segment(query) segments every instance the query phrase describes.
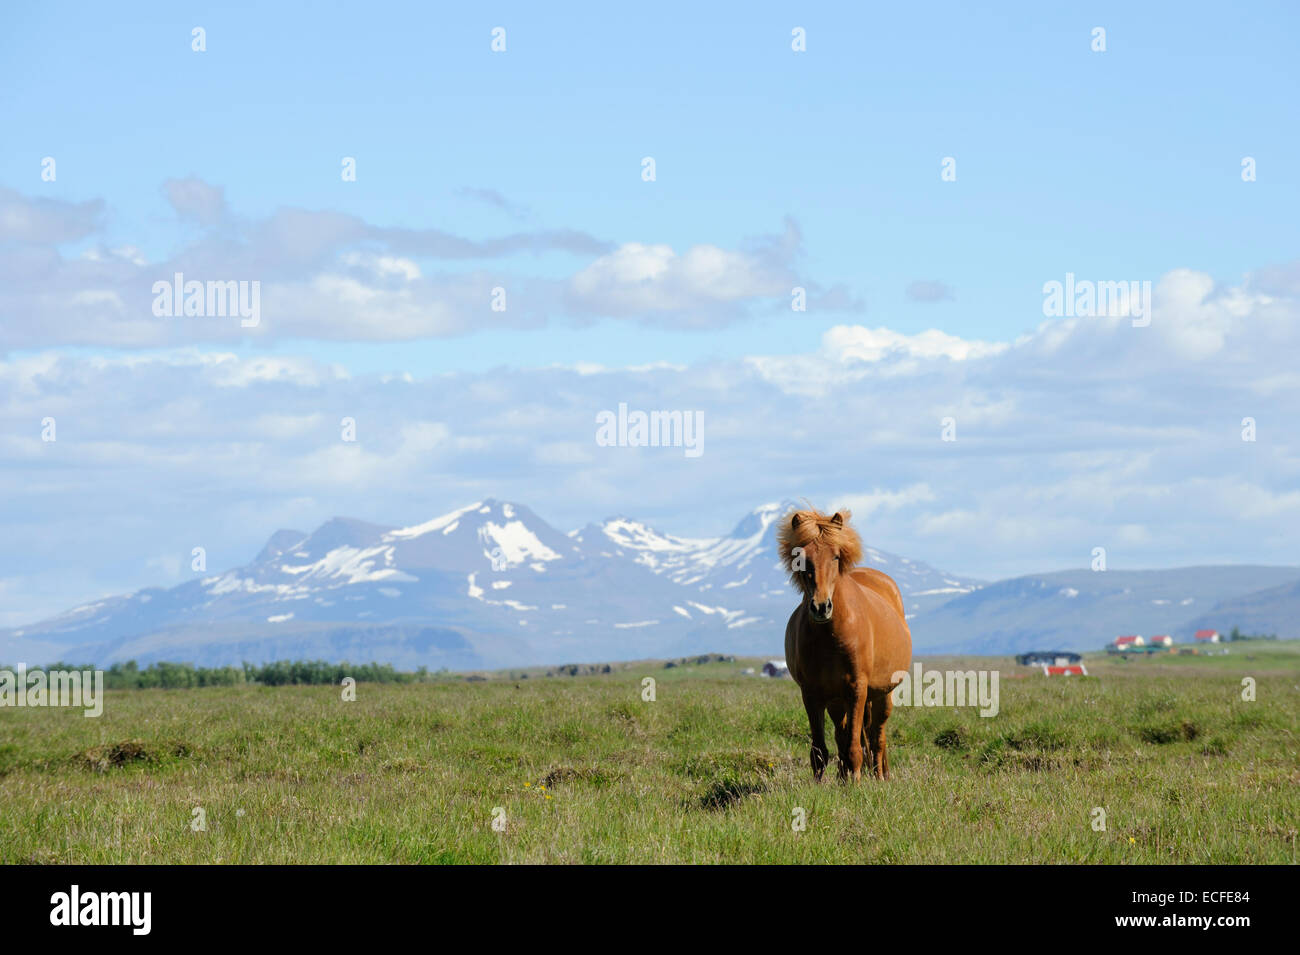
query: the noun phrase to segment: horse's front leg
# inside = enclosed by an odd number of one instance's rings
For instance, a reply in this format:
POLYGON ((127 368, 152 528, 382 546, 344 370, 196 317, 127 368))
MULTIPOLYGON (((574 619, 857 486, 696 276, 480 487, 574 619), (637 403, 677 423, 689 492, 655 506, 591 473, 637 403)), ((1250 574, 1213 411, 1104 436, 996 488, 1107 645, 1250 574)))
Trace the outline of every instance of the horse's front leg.
POLYGON ((849 770, 852 781, 860 781, 864 755, 862 740, 864 733, 864 710, 866 702, 866 695, 864 691, 854 699, 849 709, 850 720, 849 731, 850 748, 849 753, 849 770))
POLYGON ((810 761, 815 781, 821 782, 829 756, 825 738, 825 704, 805 691, 802 695, 809 723, 811 747, 810 752, 810 761))
POLYGON ((832 710, 832 718, 835 724, 837 746, 840 764, 839 775, 840 779, 848 778, 855 782, 859 780, 864 757, 862 744, 865 695, 856 695, 847 705, 840 704, 832 710))

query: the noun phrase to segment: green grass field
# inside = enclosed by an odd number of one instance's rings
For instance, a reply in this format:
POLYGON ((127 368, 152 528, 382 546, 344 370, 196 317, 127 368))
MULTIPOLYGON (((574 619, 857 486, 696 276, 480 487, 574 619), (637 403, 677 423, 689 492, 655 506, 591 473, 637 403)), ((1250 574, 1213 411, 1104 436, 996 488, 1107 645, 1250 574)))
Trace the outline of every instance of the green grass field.
POLYGON ((1001 713, 985 720, 974 709, 898 708, 889 726, 893 780, 813 784, 808 767, 805 718, 793 683, 740 675, 746 661, 664 669, 662 664, 617 664, 611 674, 359 685, 356 702, 343 702, 339 688, 302 686, 112 691, 101 718, 87 719, 76 709, 0 709, 0 862, 11 863, 1016 863, 1294 863, 1300 815, 1300 646, 1282 644, 1233 645, 1229 656, 1087 661, 1092 677, 1050 678, 1003 658, 923 659, 925 666, 1001 670, 1001 713), (1257 680, 1257 701, 1243 702, 1241 680, 1257 680), (656 701, 641 700, 645 675, 657 680, 656 701), (206 831, 192 829, 196 806, 205 810, 206 831), (792 831, 797 808, 805 812, 806 830, 792 831), (496 808, 504 810, 505 832, 492 828, 496 808), (1095 808, 1105 811, 1105 832, 1094 829, 1095 808))

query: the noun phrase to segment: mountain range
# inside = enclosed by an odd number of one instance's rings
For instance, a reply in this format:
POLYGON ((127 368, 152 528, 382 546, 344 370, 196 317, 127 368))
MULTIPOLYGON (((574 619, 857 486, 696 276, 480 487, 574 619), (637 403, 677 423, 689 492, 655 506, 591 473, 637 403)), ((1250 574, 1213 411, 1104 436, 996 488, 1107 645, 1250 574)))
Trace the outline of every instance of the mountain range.
MULTIPOLYGON (((472 669, 581 661, 674 657, 707 651, 781 655, 786 620, 797 601, 776 558, 773 523, 795 505, 787 501, 757 507, 722 538, 679 538, 627 517, 615 517, 565 534, 520 504, 486 499, 412 526, 389 527, 338 517, 310 532, 277 530, 250 564, 178 584, 97 600, 40 623, 0 632, 0 662, 186 661, 208 666, 279 659, 317 659, 388 662, 401 668, 472 669)), ((1028 649, 1094 649, 1121 633, 1167 632, 1184 638, 1201 625, 1263 629, 1294 637, 1300 604, 1300 567, 1207 567, 1160 571, 1064 571, 991 583, 952 574, 867 546, 863 562, 891 574, 902 592, 917 652, 1007 653, 1028 649)))

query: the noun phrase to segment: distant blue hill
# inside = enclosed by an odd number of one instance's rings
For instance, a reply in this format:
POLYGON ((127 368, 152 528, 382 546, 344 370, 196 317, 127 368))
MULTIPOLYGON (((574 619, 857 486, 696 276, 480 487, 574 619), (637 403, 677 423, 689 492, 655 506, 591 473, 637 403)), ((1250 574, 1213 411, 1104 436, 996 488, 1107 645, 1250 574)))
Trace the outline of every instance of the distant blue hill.
POLYGON ((1170 634, 1176 642, 1191 642, 1195 630, 1209 625, 1226 632, 1236 625, 1246 632, 1254 630, 1300 635, 1294 622, 1300 609, 1300 567, 1219 566, 1153 570, 1066 571, 1001 580, 955 598, 911 621, 915 647, 929 651, 1003 654, 1038 649, 1095 650, 1122 634, 1170 634))

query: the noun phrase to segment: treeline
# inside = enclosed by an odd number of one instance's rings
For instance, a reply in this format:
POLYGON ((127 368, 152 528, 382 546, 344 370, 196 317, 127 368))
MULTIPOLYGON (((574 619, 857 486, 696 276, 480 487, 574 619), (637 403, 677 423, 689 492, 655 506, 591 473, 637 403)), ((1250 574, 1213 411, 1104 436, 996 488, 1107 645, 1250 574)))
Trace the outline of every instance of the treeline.
MULTIPOLYGON (((366 664, 331 663, 324 661, 276 661, 261 665, 246 662, 241 665, 211 668, 185 663, 156 662, 142 668, 133 660, 103 669, 106 689, 175 689, 253 684, 269 686, 294 685, 340 685, 346 676, 360 683, 411 683, 428 682, 446 670, 431 674, 425 666, 415 671, 399 671, 389 664, 370 663, 366 664)), ((41 667, 29 667, 28 672, 61 670, 80 671, 97 669, 93 666, 55 663, 41 667)))
POLYGON ((1237 627, 1233 627, 1227 638, 1229 642, 1248 641, 1274 641, 1278 639, 1276 634, 1242 634, 1237 627))

